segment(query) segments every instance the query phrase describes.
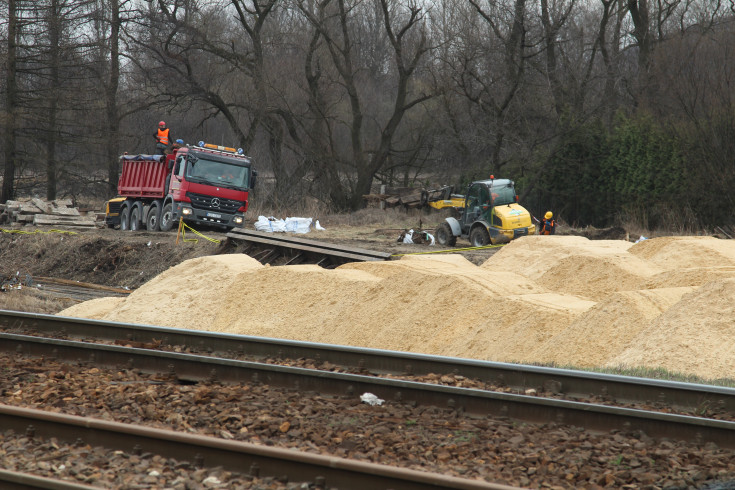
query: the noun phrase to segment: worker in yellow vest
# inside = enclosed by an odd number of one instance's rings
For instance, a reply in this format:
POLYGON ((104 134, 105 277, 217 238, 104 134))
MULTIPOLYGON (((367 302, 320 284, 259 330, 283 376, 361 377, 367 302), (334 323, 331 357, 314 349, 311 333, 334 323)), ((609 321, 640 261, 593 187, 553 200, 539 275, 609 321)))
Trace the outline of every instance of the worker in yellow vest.
POLYGON ((170 130, 166 127, 166 123, 164 121, 160 121, 158 125, 158 129, 154 136, 156 140, 156 155, 162 155, 166 153, 171 142, 170 130))

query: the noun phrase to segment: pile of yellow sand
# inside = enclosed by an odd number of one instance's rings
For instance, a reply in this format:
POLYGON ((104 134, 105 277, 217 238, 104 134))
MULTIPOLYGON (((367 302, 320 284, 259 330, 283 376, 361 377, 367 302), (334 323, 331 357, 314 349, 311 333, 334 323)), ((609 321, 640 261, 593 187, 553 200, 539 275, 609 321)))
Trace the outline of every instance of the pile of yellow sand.
POLYGON ((458 255, 407 256, 398 261, 351 263, 330 271, 313 265, 266 267, 246 255, 220 255, 189 260, 157 276, 125 299, 105 298, 87 302, 63 311, 61 315, 349 345, 499 361, 542 362, 581 366, 618 365, 661 367, 708 378, 735 377, 730 339, 735 335, 735 242, 704 238, 656 238, 633 245, 624 241, 591 241, 582 237, 534 236, 514 240, 478 267, 458 255))

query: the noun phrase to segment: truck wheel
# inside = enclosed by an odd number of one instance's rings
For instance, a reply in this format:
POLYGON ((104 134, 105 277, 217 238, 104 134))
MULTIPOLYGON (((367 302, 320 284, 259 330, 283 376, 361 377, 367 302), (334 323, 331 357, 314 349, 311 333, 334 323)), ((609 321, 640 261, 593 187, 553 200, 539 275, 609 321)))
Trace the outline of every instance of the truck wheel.
POLYGON ((168 203, 163 206, 160 216, 160 231, 170 231, 173 226, 173 212, 171 203, 168 203))
POLYGON ((457 238, 453 233, 450 224, 444 221, 435 231, 436 241, 441 245, 455 246, 457 238))
POLYGON ((148 231, 160 231, 160 204, 157 202, 153 202, 150 207, 148 213, 146 221, 146 227, 148 231))
POLYGON ((140 210, 139 206, 133 206, 130 213, 130 231, 137 231, 141 229, 140 210))
POLYGON ((130 231, 130 207, 125 203, 120 210, 120 230, 125 231, 130 231))
POLYGON ((473 247, 480 247, 488 245, 490 242, 490 237, 486 228, 482 227, 478 227, 473 229, 470 236, 470 241, 473 247))

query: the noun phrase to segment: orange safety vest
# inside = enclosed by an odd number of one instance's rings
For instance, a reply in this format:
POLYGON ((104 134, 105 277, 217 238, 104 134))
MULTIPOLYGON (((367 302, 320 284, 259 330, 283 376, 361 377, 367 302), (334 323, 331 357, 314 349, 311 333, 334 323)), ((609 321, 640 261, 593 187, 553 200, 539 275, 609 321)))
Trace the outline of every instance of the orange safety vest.
POLYGON ((167 146, 168 146, 169 142, 169 128, 163 129, 165 130, 158 129, 156 138, 158 142, 167 146))

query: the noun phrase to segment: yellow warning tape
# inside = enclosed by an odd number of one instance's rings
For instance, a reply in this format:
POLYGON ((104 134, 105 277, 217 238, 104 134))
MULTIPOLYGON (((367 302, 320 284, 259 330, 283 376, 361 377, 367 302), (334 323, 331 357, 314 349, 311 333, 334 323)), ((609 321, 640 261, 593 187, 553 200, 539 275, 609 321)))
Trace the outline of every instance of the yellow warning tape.
POLYGON ((185 239, 185 232, 187 228, 197 235, 213 243, 219 244, 221 240, 214 239, 206 236, 202 234, 183 222, 183 218, 180 218, 179 225, 177 233, 176 245, 179 241, 179 234, 181 237, 183 242, 191 242, 198 243, 198 238, 185 239))
POLYGON ((443 253, 449 253, 463 251, 479 250, 486 249, 502 247, 507 244, 500 244, 496 245, 488 245, 480 247, 472 247, 453 249, 441 250, 437 251, 421 252, 410 253, 400 254, 393 254, 390 256, 394 257, 412 255, 432 254, 443 253))
POLYGON ((16 230, 11 230, 0 228, 0 231, 4 233, 28 234, 45 233, 59 233, 64 234, 75 235, 78 233, 70 231, 53 229, 49 230, 36 230, 32 231, 16 230))

